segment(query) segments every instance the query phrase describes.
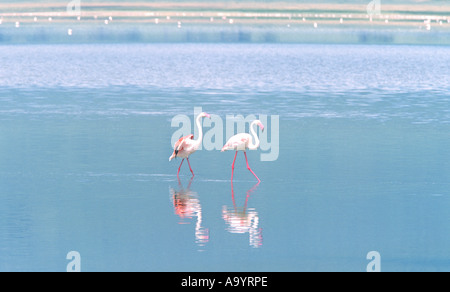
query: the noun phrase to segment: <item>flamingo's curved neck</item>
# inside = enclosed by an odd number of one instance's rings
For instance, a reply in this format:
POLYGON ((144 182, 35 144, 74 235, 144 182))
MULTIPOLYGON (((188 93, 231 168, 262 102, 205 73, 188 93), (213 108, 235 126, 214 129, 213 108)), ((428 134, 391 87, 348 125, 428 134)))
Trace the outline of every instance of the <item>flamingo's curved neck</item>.
POLYGON ((196 119, 196 124, 198 131, 198 135, 199 135, 197 139, 195 140, 194 141, 196 150, 200 145, 202 143, 202 139, 203 135, 201 122, 200 121, 202 117, 200 116, 202 115, 198 115, 196 119))
POLYGON ((260 141, 253 127, 257 125, 255 121, 250 125, 250 131, 252 135, 254 138, 255 143, 254 144, 251 142, 248 147, 250 150, 254 150, 258 148, 260 144, 260 141))

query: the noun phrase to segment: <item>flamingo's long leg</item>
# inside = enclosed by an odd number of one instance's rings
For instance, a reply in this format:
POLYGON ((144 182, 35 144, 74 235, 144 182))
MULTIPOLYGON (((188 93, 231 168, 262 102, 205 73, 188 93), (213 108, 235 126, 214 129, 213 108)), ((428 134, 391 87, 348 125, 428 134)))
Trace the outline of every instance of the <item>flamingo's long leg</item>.
POLYGON ((184 161, 184 159, 183 159, 180 164, 179 169, 178 167, 177 178, 179 176, 180 170, 182 165, 184 161))
POLYGON ((179 189, 182 189, 182 186, 181 181, 178 175, 177 176, 179 189))
POLYGON ((235 162, 237 155, 238 152, 236 151, 232 166, 232 168, 231 181, 233 181, 234 170, 235 166, 235 162))
POLYGON ((233 205, 235 210, 236 210, 235 195, 233 185, 233 181, 231 181, 231 190, 233 205))
POLYGON ((192 176, 190 180, 188 185, 187 190, 190 190, 192 182, 193 182, 194 176, 192 176))
POLYGON ((192 176, 196 176, 195 175, 190 165, 189 159, 187 157, 186 159, 188 163, 189 167, 189 168, 192 174, 192 176))
POLYGON ((245 157, 248 170, 250 170, 250 171, 257 179, 259 183, 260 181, 260 180, 257 176, 252 170, 249 165, 248 162, 247 156, 245 150, 244 153, 245 157))

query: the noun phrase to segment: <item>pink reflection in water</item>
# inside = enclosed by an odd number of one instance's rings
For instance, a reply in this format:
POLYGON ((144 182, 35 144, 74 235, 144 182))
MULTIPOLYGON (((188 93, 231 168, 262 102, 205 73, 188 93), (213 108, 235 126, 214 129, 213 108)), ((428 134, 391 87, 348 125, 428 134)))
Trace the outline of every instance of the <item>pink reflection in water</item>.
POLYGON ((190 190, 193 178, 192 177, 186 189, 184 189, 178 177, 178 191, 170 187, 170 192, 175 214, 179 216, 181 220, 180 220, 179 224, 189 224, 190 222, 184 220, 188 219, 197 218, 195 226, 195 241, 197 245, 202 246, 206 245, 209 241, 209 229, 202 227, 202 210, 198 195, 195 191, 190 190))

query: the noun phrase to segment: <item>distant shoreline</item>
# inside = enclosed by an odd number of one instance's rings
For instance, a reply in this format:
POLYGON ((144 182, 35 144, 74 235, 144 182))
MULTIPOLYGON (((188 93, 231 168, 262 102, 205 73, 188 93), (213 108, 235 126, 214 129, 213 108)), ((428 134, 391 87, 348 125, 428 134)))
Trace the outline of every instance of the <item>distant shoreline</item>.
MULTIPOLYGON (((111 2, 107 3, 101 2, 86 3, 81 1, 77 15, 86 17, 111 15, 124 18, 132 22, 134 18, 158 16, 171 16, 193 20, 205 17, 223 16, 255 20, 259 23, 264 20, 273 18, 277 19, 301 17, 313 17, 318 19, 334 17, 352 17, 356 19, 364 19, 368 18, 367 4, 316 4, 286 3, 282 5, 278 3, 253 3, 249 2, 237 3, 228 3, 222 2, 214 3, 192 2, 187 3, 179 2, 155 2, 149 3, 143 2, 119 3, 111 2)), ((389 18, 398 22, 427 19, 438 19, 445 20, 450 19, 450 2, 449 5, 412 4, 408 5, 400 4, 396 5, 388 4, 380 5, 380 15, 375 15, 389 18)), ((24 3, 10 4, 0 3, 0 17, 7 18, 22 18, 32 16, 58 16, 62 18, 73 16, 73 13, 68 13, 67 8, 69 1, 62 3, 24 3)))
POLYGON ((140 42, 268 42, 291 43, 368 43, 391 44, 423 44, 450 45, 450 5, 443 6, 426 4, 400 5, 385 4, 380 7, 380 13, 368 13, 367 5, 349 4, 306 4, 286 3, 282 5, 278 3, 201 3, 197 2, 125 3, 85 3, 81 0, 81 6, 73 11, 67 11, 67 3, 34 3, 0 4, 0 43, 69 42, 125 42, 129 40, 140 42))

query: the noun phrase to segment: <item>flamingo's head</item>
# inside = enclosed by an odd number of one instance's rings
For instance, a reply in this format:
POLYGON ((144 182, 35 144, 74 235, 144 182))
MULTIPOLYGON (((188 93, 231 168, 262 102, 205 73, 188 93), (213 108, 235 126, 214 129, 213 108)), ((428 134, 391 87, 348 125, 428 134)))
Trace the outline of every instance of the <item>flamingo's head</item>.
POLYGON ((257 120, 255 121, 257 125, 261 128, 262 132, 263 132, 265 127, 264 126, 261 121, 257 120))
POLYGON ((202 117, 206 117, 210 119, 211 119, 211 115, 207 113, 203 112, 199 115, 202 117))

